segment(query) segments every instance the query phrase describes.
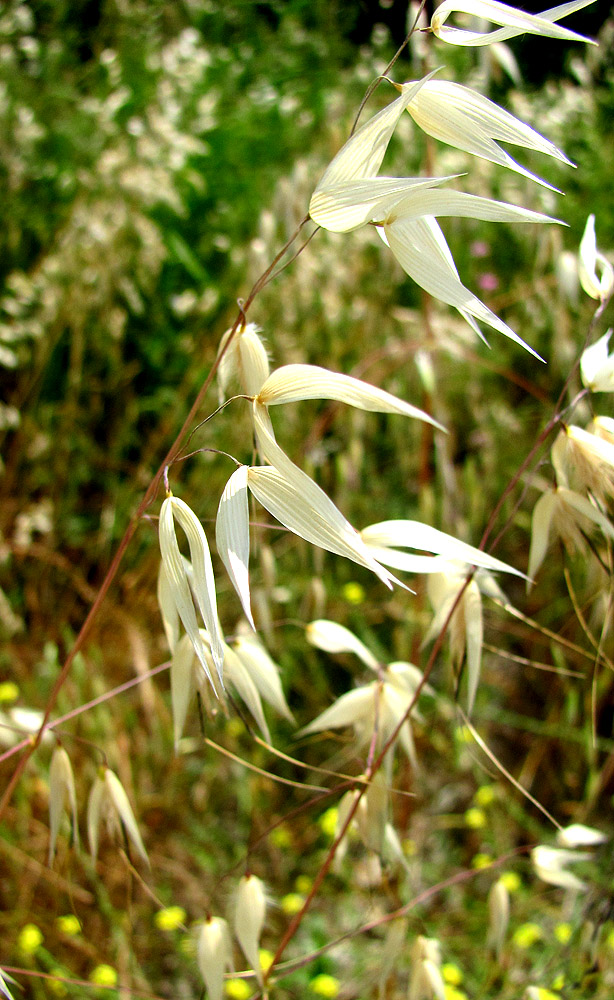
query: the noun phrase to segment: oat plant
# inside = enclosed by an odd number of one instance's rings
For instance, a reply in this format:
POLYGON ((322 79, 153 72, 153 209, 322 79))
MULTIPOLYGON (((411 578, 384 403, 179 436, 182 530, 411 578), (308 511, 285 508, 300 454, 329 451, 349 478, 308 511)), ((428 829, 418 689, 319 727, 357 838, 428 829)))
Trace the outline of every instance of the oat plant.
MULTIPOLYGON (((532 768, 484 734, 489 700, 481 691, 486 661, 488 690, 493 691, 493 657, 521 664, 520 641, 544 644, 554 663, 545 665, 532 653, 526 669, 545 668, 559 685, 580 660, 591 687, 593 753, 599 747, 599 714, 609 690, 614 461, 613 417, 594 412, 594 400, 614 391, 610 333, 599 330, 614 286, 611 260, 599 247, 599 215, 590 214, 571 272, 598 309, 575 340, 566 373, 530 435, 496 458, 504 485, 491 509, 435 527, 435 511, 463 501, 450 476, 446 359, 485 357, 494 364, 507 337, 503 368, 537 381, 547 359, 532 341, 530 325, 516 329, 463 279, 444 233, 447 218, 551 230, 566 213, 556 187, 531 168, 536 155, 570 166, 564 150, 445 66, 452 45, 486 52, 492 66, 514 73, 515 60, 507 40, 526 33, 566 42, 591 43, 559 22, 592 2, 579 0, 533 15, 493 0, 443 0, 427 24, 423 8, 415 10, 403 48, 374 76, 345 139, 321 175, 302 176, 308 194, 292 233, 261 270, 229 329, 220 331, 217 353, 181 428, 142 495, 71 649, 27 727, 5 712, 10 773, 0 804, 4 824, 26 807, 20 790, 33 767, 46 774, 50 832, 39 859, 72 905, 82 956, 106 955, 89 978, 71 974, 70 932, 52 954, 37 937, 37 903, 16 944, 20 965, 0 950, 0 992, 20 996, 13 977, 32 995, 82 996, 107 987, 124 996, 328 996, 460 1000, 471 997, 573 997, 593 980, 605 998, 614 973, 605 935, 609 896, 596 874, 609 834, 584 822, 601 819, 598 788, 576 802, 544 801, 531 791, 532 768), (159 540, 157 596, 160 664, 127 682, 60 712, 128 548, 143 526, 159 540), (359 253, 375 263, 378 294, 373 340, 357 337, 351 371, 342 371, 345 345, 318 354, 317 338, 289 341, 267 310, 291 308, 319 255, 343 269, 359 253), (131 779, 130 756, 138 750, 129 727, 120 747, 86 719, 102 709, 112 714, 130 687, 140 685, 156 705, 165 673, 170 673, 168 705, 151 730, 169 750, 161 787, 143 792, 131 779), (418 518, 413 500, 360 473, 389 439, 420 442, 418 518), (156 808, 175 822, 173 774, 195 788, 180 800, 201 811, 180 819, 195 838, 170 859, 171 838, 157 845, 156 808), (411 288, 411 334, 386 358, 388 312, 383 297, 392 280, 411 288), (557 918, 581 929, 572 961, 551 950, 543 961, 530 950, 557 918), (542 624, 532 616, 544 569, 566 581, 565 610, 542 624), (139 921, 154 913, 160 948, 170 956, 168 975, 150 974, 140 954, 139 921), (342 494, 324 447, 328 419, 351 426, 347 454, 336 455, 342 494), (493 171, 509 171, 515 192, 529 192, 532 208, 489 196, 493 171), (398 372, 382 386, 363 376, 377 351, 398 372), (517 904, 518 867, 529 884, 554 886, 539 924, 540 892, 527 888, 517 904), (417 167, 400 135, 410 125, 424 155, 417 167), (498 554, 509 534, 520 532, 518 564, 498 554), (464 897, 471 927, 484 929, 468 950, 461 927, 464 897), (401 364, 418 372, 416 398, 404 399, 408 379, 397 375, 401 364), (93 937, 121 911, 125 921, 103 945, 93 937), (431 464, 440 463, 447 501, 438 508, 431 464), (207 783, 222 782, 210 809, 198 755, 207 758, 207 783), (413 162, 416 176, 384 172, 384 162, 403 163, 413 162), (404 80, 402 52, 412 46, 414 79, 404 80), (530 152, 530 167, 511 156, 506 145, 530 152), (368 420, 379 421, 379 437, 361 432, 368 420), (174 868, 181 871, 169 899, 167 882, 174 868), (570 615, 581 634, 566 635, 570 615)), ((503 679, 493 710, 516 712, 503 679)))

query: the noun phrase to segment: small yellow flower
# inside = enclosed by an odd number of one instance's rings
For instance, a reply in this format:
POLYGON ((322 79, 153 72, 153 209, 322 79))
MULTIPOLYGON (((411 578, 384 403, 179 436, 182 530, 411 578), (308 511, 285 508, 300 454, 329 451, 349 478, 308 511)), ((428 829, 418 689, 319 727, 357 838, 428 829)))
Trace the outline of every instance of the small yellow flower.
POLYGON ((364 602, 365 598, 365 590, 359 583, 352 581, 344 585, 342 589, 343 596, 350 604, 358 605, 364 602))
POLYGON ((42 944, 44 939, 41 930, 35 925, 30 923, 25 925, 20 932, 18 938, 18 946, 23 953, 30 955, 34 954, 42 944))
POLYGON ((496 791, 494 785, 482 785, 476 792, 474 798, 476 805, 482 808, 485 808, 494 802, 496 791))
POLYGON ((527 949, 533 946, 542 936, 542 931, 538 924, 528 922, 519 926, 514 933, 513 938, 514 943, 520 948, 527 949))
POLYGON ((282 825, 275 828, 272 832, 270 838, 271 842, 277 847, 282 849, 285 848, 289 848, 292 844, 292 837, 288 828, 282 825))
POLYGON ((302 909, 305 899, 306 898, 299 893, 289 893, 282 898, 281 903, 281 907, 284 913, 289 916, 293 916, 302 909))
POLYGON ((260 967, 263 972, 267 972, 271 966, 274 956, 272 952, 267 949, 261 948, 259 951, 259 955, 260 967))
POLYGON ((252 995, 252 988, 247 980, 234 978, 227 981, 225 985, 226 995, 232 1000, 246 1000, 252 995))
POLYGON ((0 703, 4 704, 15 701, 19 695, 19 687, 13 682, 8 681, 6 682, 0 683, 0 703))
POLYGON ((468 1000, 467 995, 463 991, 456 989, 456 987, 450 984, 446 984, 444 987, 444 996, 445 1000, 468 1000))
POLYGON ((503 884, 509 893, 513 893, 519 889, 521 885, 521 880, 518 874, 512 871, 506 871, 501 874, 500 879, 503 884))
POLYGON ((89 979, 94 985, 106 987, 112 987, 116 985, 118 978, 117 971, 111 966, 107 964, 100 964, 95 967, 90 974, 89 979))
POLYGON ((492 862, 492 857, 485 853, 478 853, 473 856, 471 864, 473 868, 477 870, 488 867, 492 862))
POLYGON ((486 815, 482 809, 475 807, 471 807, 464 813, 464 818, 466 825, 472 829, 481 829, 485 827, 487 823, 487 819, 486 815))
POLYGON ((560 990, 564 988, 565 982, 565 978, 562 973, 557 975, 553 981, 551 985, 553 990, 560 990))
POLYGON ((444 982, 452 986, 459 986, 463 979, 463 974, 460 968, 453 963, 444 963, 441 970, 444 982))
POLYGON ((319 996, 326 998, 326 1000, 334 1000, 338 995, 340 987, 339 981, 333 976, 326 974, 319 974, 311 980, 309 985, 312 992, 319 996))
POLYGON ((306 895, 310 892, 313 885, 313 880, 309 876, 303 875, 299 875, 295 880, 295 887, 298 893, 306 895))
POLYGON ((557 924, 554 929, 554 936, 559 943, 564 945, 568 943, 573 933, 573 929, 569 923, 562 922, 557 924))
POLYGON ((77 917, 73 914, 68 914, 57 917, 56 924, 59 930, 64 934, 71 936, 77 936, 81 931, 81 924, 77 917))
POLYGON ((338 808, 334 806, 326 810, 318 819, 318 824, 325 835, 329 837, 334 837, 337 825, 338 815, 338 808))
POLYGON ((186 917, 186 911, 180 906, 174 905, 162 909, 157 912, 154 917, 154 924, 160 929, 166 931, 174 931, 178 929, 185 923, 186 917))

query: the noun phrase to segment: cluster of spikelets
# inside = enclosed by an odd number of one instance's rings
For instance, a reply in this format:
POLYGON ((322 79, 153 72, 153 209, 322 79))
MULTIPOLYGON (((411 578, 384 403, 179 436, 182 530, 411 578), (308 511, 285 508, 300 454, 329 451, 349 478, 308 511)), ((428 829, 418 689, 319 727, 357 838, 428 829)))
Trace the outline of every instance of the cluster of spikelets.
MULTIPOLYGON (((558 831, 556 847, 541 845, 533 849, 531 857, 535 872, 544 882, 576 892, 587 890, 587 884, 565 869, 569 863, 593 860, 594 854, 588 849, 602 846, 609 838, 599 831, 580 824, 573 824, 558 831)), ((259 945, 267 908, 267 894, 263 882, 249 872, 241 879, 237 890, 232 924, 236 938, 259 983, 263 984, 259 945)), ((230 924, 221 917, 208 916, 198 932, 197 955, 198 963, 211 1000, 221 1000, 225 973, 234 971, 230 924)), ((419 935, 410 948, 410 972, 407 997, 411 1000, 446 1000, 450 995, 445 982, 442 966, 441 944, 438 940, 419 935)), ((381 774, 371 782, 355 820, 356 830, 366 846, 381 854, 388 824, 384 822, 386 793, 385 782, 381 774)), ((510 911, 509 892, 502 877, 493 883, 488 896, 489 926, 487 943, 500 957, 509 923, 510 911)), ((339 811, 338 827, 343 824, 342 814, 349 810, 343 799, 339 811)), ((311 636, 316 636, 323 623, 314 622, 311 636)), ((354 651, 363 657, 365 648, 356 647, 354 651)), ((348 793, 348 799, 356 795, 356 791, 348 793)), ((527 997, 538 994, 527 992, 527 997)))
MULTIPOLYGON (((128 797, 117 775, 105 766, 100 768, 91 788, 87 808, 87 827, 90 852, 95 862, 98 854, 100 827, 103 822, 110 836, 120 835, 122 827, 139 856, 149 866, 147 853, 128 797)), ((69 757, 64 747, 58 745, 53 752, 50 768, 49 785, 50 830, 49 853, 49 865, 53 862, 58 835, 64 811, 68 809, 71 819, 74 848, 79 849, 79 832, 76 795, 74 777, 69 757)))
MULTIPOLYGON (((482 631, 479 575, 468 584, 461 579, 470 567, 514 571, 474 550, 454 555, 454 539, 429 547, 433 529, 411 522, 389 522, 357 532, 323 490, 289 458, 277 440, 270 413, 272 407, 314 398, 334 400, 365 410, 408 416, 435 424, 431 417, 413 405, 362 381, 315 365, 293 364, 270 371, 268 355, 255 325, 242 323, 223 336, 218 356, 218 381, 222 399, 233 380, 249 403, 253 433, 261 464, 238 464, 221 497, 216 520, 216 545, 251 627, 255 627, 250 600, 249 565, 250 548, 249 493, 287 529, 312 544, 348 558, 372 571, 389 587, 400 582, 387 567, 432 574, 431 595, 435 611, 434 629, 442 625, 462 585, 464 592, 452 622, 454 657, 467 656, 470 674, 468 703, 471 708, 479 675, 482 631), (437 559, 397 552, 405 546, 433 552, 446 565, 437 565, 437 559)), ((356 131, 329 165, 311 197, 309 213, 316 225, 341 234, 369 224, 374 227, 407 273, 430 294, 456 309, 481 337, 480 322, 530 348, 462 284, 437 218, 452 215, 506 222, 554 222, 549 216, 445 187, 452 177, 403 178, 378 175, 386 150, 402 114, 406 109, 417 125, 433 137, 545 183, 516 162, 498 143, 503 141, 535 150, 567 162, 563 153, 533 129, 471 89, 428 76, 417 82, 394 84, 400 96, 356 131)), ((212 692, 219 697, 224 687, 223 663, 231 659, 228 675, 236 687, 247 687, 244 674, 229 655, 217 613, 215 583, 207 538, 197 514, 169 491, 160 513, 159 534, 162 559, 158 592, 171 653, 176 660, 181 622, 212 692), (191 559, 183 558, 176 537, 176 523, 187 536, 191 559), (197 608, 205 628, 199 626, 197 608)), ((568 40, 582 38, 555 23, 587 3, 583 0, 533 16, 490 0, 469 0, 459 5, 446 0, 436 11, 429 30, 443 41, 469 45, 498 43, 525 31, 568 40), (455 12, 484 17, 500 27, 486 35, 450 27, 446 22, 455 12)), ((189 699, 187 652, 180 671, 183 703, 189 699)), ((175 739, 186 717, 183 708, 175 710, 175 739)), ((250 708, 264 732, 261 713, 255 714, 253 691, 250 708)), ((287 715, 287 706, 276 696, 280 712, 287 715)))
POLYGON ((555 848, 549 845, 539 845, 532 850, 531 857, 534 869, 539 878, 549 884, 557 886, 576 892, 585 892, 589 887, 588 883, 566 869, 569 864, 594 860, 594 854, 592 850, 605 844, 609 838, 599 830, 580 824, 573 824, 557 831, 555 848))
MULTIPOLYGON (((555 476, 554 486, 542 494, 533 511, 528 575, 531 581, 542 566, 549 544, 558 537, 570 553, 586 551, 589 537, 597 531, 610 540, 614 540, 614 525, 607 515, 608 505, 614 494, 614 420, 604 416, 594 416, 586 428, 565 424, 558 434, 551 450, 551 461, 555 476)), ((603 305, 608 301, 614 288, 614 270, 606 257, 597 250, 594 217, 590 215, 580 247, 579 275, 584 291, 603 305)), ((580 369, 583 386, 591 393, 614 393, 614 355, 607 354, 611 330, 609 330, 582 353, 580 369)))
MULTIPOLYGON (((292 461, 277 441, 270 408, 310 399, 330 399, 365 410, 415 418, 445 429, 417 407, 359 379, 313 365, 291 364, 273 370, 257 326, 243 322, 223 336, 216 367, 221 400, 234 382, 249 408, 258 464, 238 464, 220 498, 216 522, 216 548, 235 589, 248 625, 227 642, 218 616, 215 581, 208 540, 199 517, 168 489, 159 517, 160 565, 158 597, 170 654, 175 747, 179 745, 191 699, 197 690, 208 709, 225 702, 229 686, 242 698, 266 739, 270 738, 261 700, 292 722, 276 666, 256 636, 250 596, 250 495, 289 531, 312 544, 370 569, 386 586, 404 585, 391 571, 428 574, 434 617, 425 642, 449 626, 453 659, 468 664, 468 706, 471 711, 479 679, 483 632, 481 601, 483 593, 505 601, 492 573, 518 571, 476 548, 414 520, 385 521, 356 531, 324 491, 292 461), (177 538, 177 525, 186 536, 190 558, 183 556, 177 538)), ((400 96, 359 128, 329 165, 310 199, 309 214, 316 225, 339 234, 372 225, 405 272, 428 293, 456 310, 482 339, 481 323, 536 353, 462 283, 437 218, 449 216, 504 222, 552 223, 557 220, 533 211, 450 188, 451 177, 388 177, 379 174, 389 142, 404 112, 428 135, 552 187, 511 158, 498 143, 508 142, 568 162, 563 152, 534 130, 475 91, 428 75, 422 80, 393 85, 400 96)), ((339 804, 338 835, 352 825, 367 849, 402 864, 402 850, 388 816, 388 782, 397 743, 416 766, 412 722, 420 719, 417 701, 430 690, 418 668, 407 662, 381 663, 355 635, 333 622, 317 621, 307 627, 307 640, 328 653, 354 653, 375 676, 343 696, 301 731, 303 735, 351 726, 358 744, 384 753, 383 768, 358 782, 339 804)), ((564 427, 552 450, 557 486, 541 498, 534 512, 529 574, 533 578, 555 532, 573 549, 596 527, 614 539, 614 528, 603 510, 614 491, 614 425, 605 418, 596 418, 590 428, 564 427)), ((475 46, 497 44, 525 31, 555 38, 589 41, 558 25, 557 20, 592 1, 577 0, 533 16, 492 0, 444 0, 433 16, 429 32, 447 43, 475 46), (447 23, 453 13, 483 18, 497 26, 489 32, 453 27, 447 23)), ((147 862, 147 855, 127 795, 114 772, 102 767, 89 796, 87 823, 91 854, 97 856, 101 822, 114 832, 122 826, 138 854, 147 862)), ((258 946, 267 908, 264 884, 250 873, 240 880, 233 929, 243 952, 262 986, 258 946)), ((221 1000, 225 973, 233 968, 230 926, 222 917, 208 916, 199 932, 197 958, 211 1000, 221 1000)), ((59 745, 52 756, 50 783, 50 862, 53 858, 63 812, 69 808, 75 844, 79 843, 74 779, 67 752, 59 745)), ((419 937, 412 952, 410 1000, 445 996, 437 943, 419 937)), ((612 268, 597 250, 592 217, 581 246, 580 278, 587 293, 604 302, 612 292, 612 268)), ((584 353, 581 370, 584 384, 591 392, 614 391, 614 360, 607 354, 609 332, 584 353)), ((579 888, 565 868, 572 848, 562 844, 557 848, 536 848, 532 857, 537 874, 556 885, 579 888)), ((509 901, 502 883, 496 882, 489 901, 493 945, 500 950, 509 915, 509 901)))
MULTIPOLYGON (((221 398, 234 380, 250 405, 253 434, 262 465, 238 465, 220 499, 216 524, 216 547, 239 597, 247 622, 255 629, 250 600, 249 567, 250 538, 248 491, 285 527, 307 541, 371 569, 388 587, 401 583, 388 569, 430 574, 429 591, 435 614, 427 642, 451 614, 453 656, 460 658, 466 652, 469 668, 469 708, 475 697, 482 645, 481 592, 502 596, 491 575, 492 571, 519 572, 477 549, 417 521, 387 521, 356 531, 321 488, 290 459, 277 442, 270 414, 271 407, 314 398, 335 400, 364 410, 409 416, 440 426, 421 409, 363 381, 313 365, 293 364, 270 371, 268 356, 256 325, 243 323, 223 336, 218 357, 218 378, 221 398), (433 555, 407 554, 406 547, 433 555), (451 613, 461 587, 462 599, 451 613)), ((552 222, 549 216, 442 187, 450 178, 393 178, 377 174, 395 128, 405 109, 422 130, 460 149, 502 165, 544 183, 508 156, 497 140, 524 146, 567 162, 563 153, 537 132, 478 93, 460 85, 437 80, 431 74, 420 81, 395 86, 401 95, 354 133, 328 167, 310 199, 310 214, 315 223, 334 232, 344 232, 372 224, 409 275, 434 296, 455 307, 479 333, 478 320, 521 343, 520 338, 462 285, 436 217, 450 215, 501 221, 552 222)), ((194 688, 223 700, 225 680, 236 688, 267 738, 261 697, 291 720, 275 664, 252 633, 226 643, 218 617, 214 576, 208 542, 202 523, 187 504, 169 492, 159 514, 161 558, 158 598, 171 655, 175 743, 179 741, 194 688), (176 536, 176 524, 186 533, 191 558, 182 556, 176 536)), ((572 508, 571 527, 557 529, 570 544, 580 538, 579 517, 610 533, 614 530, 598 507, 611 492, 614 445, 607 418, 596 418, 589 432, 566 427, 552 449, 558 488, 541 499, 536 509, 529 576, 542 561, 551 525, 560 523, 572 508), (590 495, 588 499, 571 488, 574 479, 581 479, 590 495)), ((582 38, 555 23, 591 0, 578 0, 533 17, 491 0, 466 0, 461 5, 445 0, 433 16, 430 31, 444 41, 468 45, 492 44, 526 31, 566 40, 582 38), (453 12, 482 16, 501 27, 489 33, 465 31, 445 25, 453 12)), ((612 268, 596 247, 592 216, 582 242, 580 277, 588 293, 604 300, 612 291, 612 268)), ((96 854, 96 829, 106 804, 111 803, 130 833, 129 806, 118 791, 115 777, 108 769, 97 780, 90 802, 90 842, 96 854)), ((383 716, 400 723, 391 692, 401 690, 411 697, 420 684, 415 667, 392 665, 382 669, 375 685, 382 694, 383 716)), ((585 352, 582 362, 583 381, 593 391, 613 391, 612 360, 607 354, 608 334, 585 352)), ((52 854, 60 815, 67 798, 74 813, 74 788, 65 751, 59 747, 54 756, 52 854)), ((339 723, 347 707, 342 703, 311 724, 310 731, 339 723)), ((350 693, 353 701, 369 700, 368 718, 373 716, 374 685, 350 693)), ((399 736, 409 755, 413 754, 408 718, 399 736)), ((145 854, 137 832, 131 835, 140 853, 145 854)), ((383 739, 392 732, 391 723, 382 727, 383 739)))

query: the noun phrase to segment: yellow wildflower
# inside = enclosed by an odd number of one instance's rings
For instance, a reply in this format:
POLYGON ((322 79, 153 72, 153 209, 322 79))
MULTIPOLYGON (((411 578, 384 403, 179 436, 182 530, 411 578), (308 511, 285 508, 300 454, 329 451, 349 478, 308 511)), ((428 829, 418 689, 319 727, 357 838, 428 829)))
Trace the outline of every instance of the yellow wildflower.
POLYGON ((326 974, 320 974, 310 981, 310 989, 317 995, 325 998, 325 1000, 334 1000, 338 995, 340 987, 339 981, 333 976, 326 974))
POLYGON ((29 923, 22 928, 19 934, 17 943, 20 950, 26 954, 31 955, 35 953, 42 944, 44 939, 41 931, 35 924, 29 923))
POLYGON ((81 925, 79 919, 73 914, 68 914, 57 917, 56 924, 59 930, 64 934, 71 936, 77 936, 81 931, 81 925))
POLYGON ((234 978, 227 981, 225 987, 227 996, 232 1000, 246 1000, 252 995, 252 988, 247 980, 234 978))
POLYGON ((487 818, 486 815, 482 809, 475 807, 471 807, 464 813, 464 818, 466 825, 473 829, 481 829, 485 827, 487 822, 487 818))
POLYGON ((94 985, 105 987, 112 987, 116 985, 118 978, 117 971, 111 966, 107 964, 99 964, 91 971, 89 978, 94 985))
POLYGON ((305 897, 298 893, 289 893, 282 898, 281 903, 281 907, 284 913, 289 916, 292 916, 299 912, 302 908, 304 903, 305 897))
POLYGON ((179 929, 184 923, 186 919, 186 911, 180 906, 174 905, 162 909, 157 912, 154 917, 154 922, 157 928, 166 931, 173 931, 179 929))
POLYGON ((513 938, 514 943, 520 948, 527 949, 533 946, 542 936, 542 931, 539 925, 532 922, 528 922, 519 926, 514 933, 513 938))

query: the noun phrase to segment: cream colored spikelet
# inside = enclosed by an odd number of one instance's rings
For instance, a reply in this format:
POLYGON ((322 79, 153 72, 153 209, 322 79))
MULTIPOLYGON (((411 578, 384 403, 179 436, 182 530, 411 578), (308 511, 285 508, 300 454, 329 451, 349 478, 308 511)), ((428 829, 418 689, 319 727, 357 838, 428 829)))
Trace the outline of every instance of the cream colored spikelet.
POLYGON ((549 884, 575 891, 585 891, 588 887, 586 883, 575 875, 567 870, 566 866, 571 863, 589 860, 593 857, 590 852, 583 852, 543 845, 539 845, 531 851, 531 860, 535 871, 539 878, 549 884))
POLYGON ((614 496, 614 445, 582 428, 572 425, 561 430, 551 450, 551 458, 559 486, 569 486, 579 491, 585 491, 592 495, 601 505, 605 505, 608 499, 614 496))
POLYGON ((410 950, 411 970, 408 992, 408 1000, 445 1000, 445 986, 440 969, 441 963, 441 948, 439 943, 436 939, 419 936, 414 942, 410 950))
POLYGON ((377 659, 358 637, 348 629, 333 621, 322 619, 310 622, 306 628, 306 638, 309 643, 319 649, 332 654, 345 653, 354 653, 365 665, 374 670, 378 669, 379 663, 377 659))
POLYGON ((162 504, 159 520, 159 541, 162 560, 167 580, 168 593, 172 596, 178 614, 205 672, 210 675, 209 665, 200 634, 194 606, 193 594, 201 614, 210 639, 211 654, 221 683, 224 657, 223 639, 218 619, 214 576, 208 542, 200 521, 188 505, 179 498, 169 495, 162 504), (179 524, 187 537, 193 571, 191 586, 188 578, 185 563, 178 546, 175 530, 175 519, 179 524))
POLYGON ((586 429, 590 433, 614 446, 614 418, 598 415, 591 420, 586 429))
POLYGON ((68 754, 62 746, 57 746, 53 753, 50 766, 49 779, 49 797, 50 831, 48 865, 52 864, 62 816, 67 805, 70 811, 72 825, 73 841, 75 848, 79 850, 79 835, 75 786, 72 768, 68 754))
POLYGON ((542 494, 535 505, 532 516, 531 538, 529 558, 527 590, 529 589, 544 560, 549 545, 554 537, 559 537, 569 552, 583 552, 586 548, 585 534, 590 534, 598 527, 607 538, 614 539, 614 526, 602 512, 586 497, 566 487, 557 487, 542 494))
POLYGON ((561 40, 591 42, 592 40, 560 26, 556 23, 559 19, 585 7, 594 0, 577 0, 543 12, 541 14, 533 15, 495 0, 446 0, 437 7, 431 21, 431 29, 438 38, 452 44, 471 46, 489 45, 526 33, 534 34, 561 40), (501 26, 500 28, 488 32, 464 30, 445 25, 452 13, 467 14, 501 26))
POLYGON ((269 362, 267 352, 260 335, 260 329, 255 323, 248 323, 236 330, 228 347, 226 348, 232 332, 228 330, 221 338, 218 354, 221 358, 217 373, 220 401, 224 400, 229 385, 234 379, 238 384, 241 391, 247 395, 252 396, 256 394, 269 374, 269 362))
POLYGON ((117 776, 108 768, 104 767, 98 774, 92 787, 88 801, 87 818, 88 836, 91 855, 95 863, 98 854, 99 840, 99 829, 101 821, 105 819, 109 828, 118 830, 120 820, 130 840, 141 858, 149 865, 149 859, 131 806, 125 791, 117 776))
POLYGON ((557 831, 556 837, 556 841, 559 846, 564 848, 593 847, 600 846, 608 841, 608 836, 601 831, 595 828, 589 827, 583 824, 575 823, 557 831))
POLYGON ((608 346, 612 331, 608 329, 605 334, 583 352, 580 366, 583 385, 587 387, 592 392, 614 392, 614 354, 608 354, 608 346))
POLYGON ((197 942, 197 960, 200 972, 204 980, 208 995, 208 1000, 222 1000, 224 991, 224 974, 226 970, 232 971, 233 967, 232 956, 232 946, 230 932, 227 922, 223 918, 215 917, 208 917, 202 925, 199 932, 197 942))
POLYGON ((498 959, 500 959, 509 922, 510 912, 510 906, 509 893, 502 879, 498 879, 491 887, 488 896, 489 928, 488 937, 490 943, 493 948, 498 959))
POLYGON ((602 302, 610 297, 614 289, 614 269, 606 256, 597 249, 595 227, 595 217, 592 213, 588 218, 580 245, 578 271, 580 282, 585 292, 591 297, 602 302))
POLYGON ((263 985, 263 980, 259 956, 259 943, 264 923, 266 910, 266 893, 264 884, 258 877, 251 874, 247 874, 241 878, 237 892, 234 919, 234 929, 237 939, 246 958, 257 977, 259 984, 263 985))

